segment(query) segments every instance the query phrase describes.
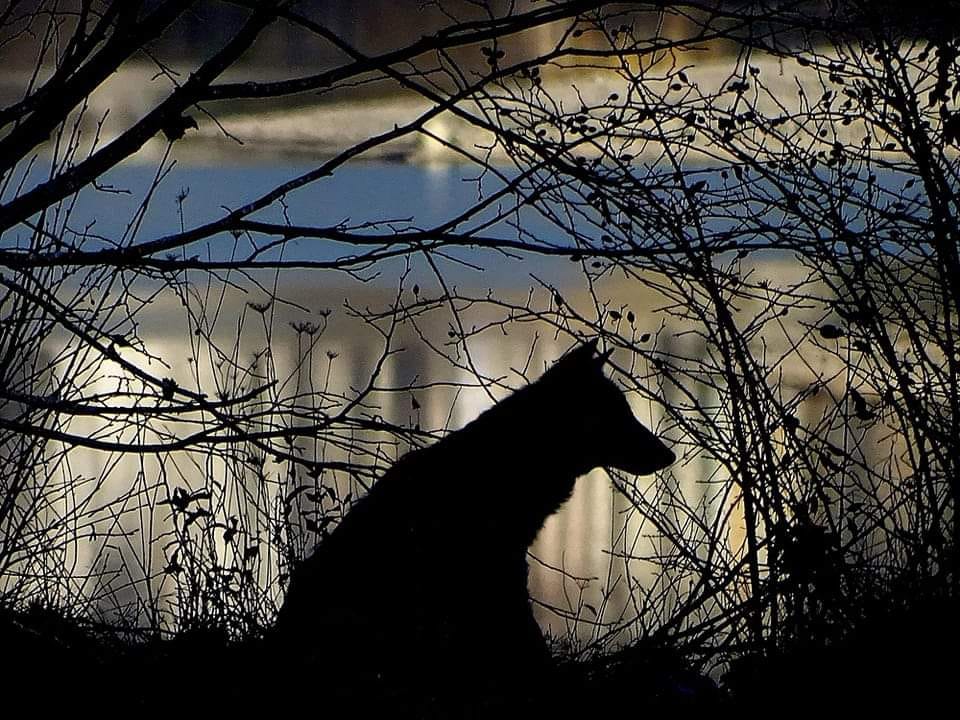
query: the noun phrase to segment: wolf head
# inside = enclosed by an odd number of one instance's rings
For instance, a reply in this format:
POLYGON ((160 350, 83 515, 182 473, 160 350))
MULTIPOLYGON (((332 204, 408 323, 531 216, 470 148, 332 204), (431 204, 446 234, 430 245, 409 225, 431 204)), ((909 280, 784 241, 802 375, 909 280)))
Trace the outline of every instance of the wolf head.
POLYGON ((593 340, 567 353, 550 368, 537 383, 550 391, 552 397, 561 398, 562 407, 557 408, 556 421, 566 426, 560 436, 570 442, 556 448, 558 454, 571 456, 582 472, 598 467, 613 468, 635 474, 650 474, 672 464, 676 459, 674 454, 662 441, 635 418, 621 389, 603 374, 603 366, 610 354, 597 355, 597 341, 593 340))

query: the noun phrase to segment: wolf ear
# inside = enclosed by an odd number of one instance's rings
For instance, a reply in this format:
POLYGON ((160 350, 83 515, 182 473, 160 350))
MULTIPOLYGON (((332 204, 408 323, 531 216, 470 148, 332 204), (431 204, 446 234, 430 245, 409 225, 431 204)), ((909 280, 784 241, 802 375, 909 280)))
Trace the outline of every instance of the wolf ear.
POLYGON ((598 343, 598 337, 588 341, 579 347, 569 352, 557 361, 555 368, 586 370, 593 368, 600 369, 609 357, 612 350, 596 356, 598 343))

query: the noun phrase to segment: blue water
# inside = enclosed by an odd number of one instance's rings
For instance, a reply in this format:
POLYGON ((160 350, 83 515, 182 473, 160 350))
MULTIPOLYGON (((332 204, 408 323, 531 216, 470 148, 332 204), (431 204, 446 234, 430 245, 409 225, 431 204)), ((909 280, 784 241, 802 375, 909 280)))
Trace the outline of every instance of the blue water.
MULTIPOLYGON (((214 167, 175 166, 149 195, 156 176, 156 167, 133 165, 115 168, 97 182, 101 190, 87 187, 60 207, 70 206, 69 216, 58 232, 71 246, 87 250, 152 241, 220 219, 230 210, 244 205, 282 184, 311 170, 314 166, 264 165, 214 167), (150 199, 141 217, 138 212, 144 199, 150 199)), ((363 235, 377 234, 391 240, 394 231, 429 230, 460 214, 504 184, 491 174, 478 185, 475 170, 462 166, 428 166, 367 162, 348 166, 291 193, 247 218, 274 223, 327 227, 342 224, 363 235)), ((539 257, 520 260, 478 248, 463 248, 432 256, 450 280, 470 285, 491 286, 528 280, 530 273, 573 273, 570 261, 539 257)), ((557 237, 557 230, 530 210, 511 211, 509 198, 452 229, 460 234, 475 231, 486 237, 517 239, 516 224, 537 237, 557 237), (478 230, 499 212, 507 215, 491 226, 478 230)), ((217 260, 238 260, 278 238, 265 235, 235 237, 229 233, 221 233, 176 251, 178 256, 217 260)), ((258 254, 258 261, 327 261, 354 255, 364 249, 329 240, 297 239, 258 254)), ((394 284, 402 259, 364 270, 360 273, 394 284)), ((23 228, 3 235, 2 247, 24 247, 31 234, 23 228)), ((426 266, 421 255, 412 259, 422 272, 426 266)))
MULTIPOLYGON (((71 246, 88 250, 147 242, 212 222, 315 167, 308 164, 202 166, 174 166, 151 192, 157 169, 146 165, 119 166, 99 180, 99 189, 89 187, 60 204, 61 212, 69 206, 65 221, 48 214, 47 223, 71 246), (150 199, 144 213, 138 212, 145 197, 150 199)), ((479 182, 476 168, 457 165, 429 166, 379 162, 362 162, 346 166, 287 195, 247 218, 272 223, 325 227, 341 226, 361 235, 382 237, 381 251, 395 250, 395 233, 434 229, 502 188, 504 180, 490 172, 479 182)), ((516 209, 511 195, 447 230, 464 236, 474 232, 484 237, 549 243, 571 249, 574 242, 561 225, 573 227, 598 248, 605 229, 597 213, 572 194, 577 203, 546 207, 557 214, 555 224, 529 208, 516 209)), ((531 273, 559 285, 572 278, 579 265, 555 256, 506 254, 467 245, 430 255, 449 283, 477 287, 529 285, 531 273)), ((277 236, 257 234, 236 236, 223 232, 156 258, 196 257, 202 260, 241 261, 255 256, 259 262, 329 262, 371 251, 371 246, 361 247, 325 239, 299 239, 276 244, 277 236)), ((705 212, 704 223, 708 232, 738 231, 739 243, 751 244, 750 227, 756 228, 756 242, 763 242, 764 226, 776 228, 784 221, 775 208, 763 203, 771 186, 762 179, 751 184, 755 202, 748 197, 716 214, 705 212)), ((412 267, 411 283, 434 273, 420 253, 415 252, 373 265, 351 265, 362 278, 393 286, 409 257, 412 267)), ((682 208, 687 201, 682 190, 664 181, 673 173, 651 171, 646 177, 637 177, 665 207, 682 208)), ((668 224, 658 228, 647 226, 621 230, 634 242, 662 247, 674 245, 668 224)), ((0 247, 25 247, 33 233, 22 227, 0 236, 0 247)), ((884 192, 899 188, 906 178, 888 171, 874 179, 884 192)), ((726 182, 717 170, 700 170, 707 189, 721 191, 726 182)), ((855 205, 849 208, 849 232, 863 232, 865 222, 855 205)), ((622 188, 643 210, 649 199, 634 189, 622 188)), ((820 178, 828 185, 849 181, 838 176, 820 178)), ((911 214, 923 217, 926 208, 912 207, 911 214)), ((866 189, 866 174, 856 184, 866 189)), ((896 250, 885 236, 885 248, 896 250)), ((824 243, 826 238, 807 238, 824 243)), ((696 248, 695 234, 689 241, 696 248)), ((549 175, 538 182, 549 183, 549 175)))

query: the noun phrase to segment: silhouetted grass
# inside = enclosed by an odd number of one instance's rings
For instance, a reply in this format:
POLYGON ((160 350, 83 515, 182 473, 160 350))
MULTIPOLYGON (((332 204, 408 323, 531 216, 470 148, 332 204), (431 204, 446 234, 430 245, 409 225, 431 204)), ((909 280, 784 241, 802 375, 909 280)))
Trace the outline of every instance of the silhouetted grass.
POLYGON ((763 655, 742 655, 714 679, 698 669, 708 664, 699 649, 642 642, 585 660, 563 655, 558 646, 551 671, 516 684, 500 685, 473 677, 451 686, 424 680, 414 685, 393 685, 375 677, 350 677, 330 671, 337 659, 304 661, 282 654, 263 636, 230 640, 225 630, 197 630, 163 638, 95 626, 60 610, 37 606, 20 610, 0 607, 0 642, 3 648, 2 670, 9 696, 34 697, 48 709, 74 710, 85 705, 144 712, 166 705, 192 713, 293 712, 313 707, 334 718, 385 713, 395 717, 480 717, 522 712, 541 717, 580 717, 618 712, 734 712, 754 716, 778 706, 799 712, 876 711, 899 707, 916 711, 935 708, 951 695, 955 672, 952 656, 960 639, 956 600, 941 588, 899 587, 876 595, 861 607, 861 616, 830 641, 791 643, 763 655))

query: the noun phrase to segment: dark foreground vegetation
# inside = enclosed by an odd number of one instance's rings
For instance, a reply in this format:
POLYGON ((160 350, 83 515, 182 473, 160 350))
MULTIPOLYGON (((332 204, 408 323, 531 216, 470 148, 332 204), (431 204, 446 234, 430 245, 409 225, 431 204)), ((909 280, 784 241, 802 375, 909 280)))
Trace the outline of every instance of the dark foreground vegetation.
POLYGON ((234 641, 215 631, 192 631, 167 639, 119 640, 113 631, 66 618, 61 612, 34 607, 24 611, 2 611, 0 626, 7 701, 16 707, 29 699, 48 711, 74 712, 109 707, 112 712, 184 712, 191 716, 208 713, 315 712, 322 716, 481 717, 505 714, 562 717, 602 716, 608 713, 736 713, 753 717, 773 713, 940 711, 956 681, 952 654, 960 638, 953 599, 918 598, 912 591, 893 609, 889 594, 877 599, 876 609, 834 643, 783 648, 764 656, 744 656, 716 681, 697 670, 696 655, 642 642, 586 661, 567 657, 557 648, 555 669, 510 683, 472 677, 399 684, 346 678, 316 659, 301 664, 261 639, 234 641))
MULTIPOLYGON (((309 707, 319 712, 444 716, 513 712, 570 715, 692 707, 762 713, 932 705, 952 688, 960 575, 960 41, 954 2, 780 1, 430 3, 424 33, 362 48, 330 27, 318 3, 198 0, 12 0, 0 5, 0 56, 20 58, 3 80, 0 114, 0 641, 5 697, 62 707, 176 708, 185 712, 309 707), (554 567, 577 592, 547 609, 570 630, 555 643, 556 664, 519 682, 446 667, 441 678, 349 677, 316 641, 302 650, 271 635, 292 576, 400 455, 448 437, 463 398, 475 393, 487 406, 535 378, 561 351, 597 337, 612 379, 677 454, 677 462, 649 477, 611 468, 614 516, 602 587, 554 567), (404 98, 408 114, 385 122, 238 205, 196 208, 187 187, 158 207, 178 169, 210 141, 248 153, 236 114, 321 107, 356 96, 404 98), (423 159, 454 161, 471 188, 470 203, 439 220, 382 213, 373 197, 364 217, 321 216, 315 206, 368 156, 409 161, 413 146, 423 159), (258 43, 280 26, 291 48, 324 46, 323 62, 258 66, 258 43), (121 171, 134 161, 155 167, 149 188, 129 188, 121 171), (293 298, 298 283, 343 298, 333 309, 293 298), (110 112, 133 87, 144 94, 140 110, 110 112), (132 197, 134 209, 118 221, 120 201, 132 197), (499 367, 484 350, 505 351, 499 367)), ((492 479, 474 493, 494 517, 517 493, 492 479)))

